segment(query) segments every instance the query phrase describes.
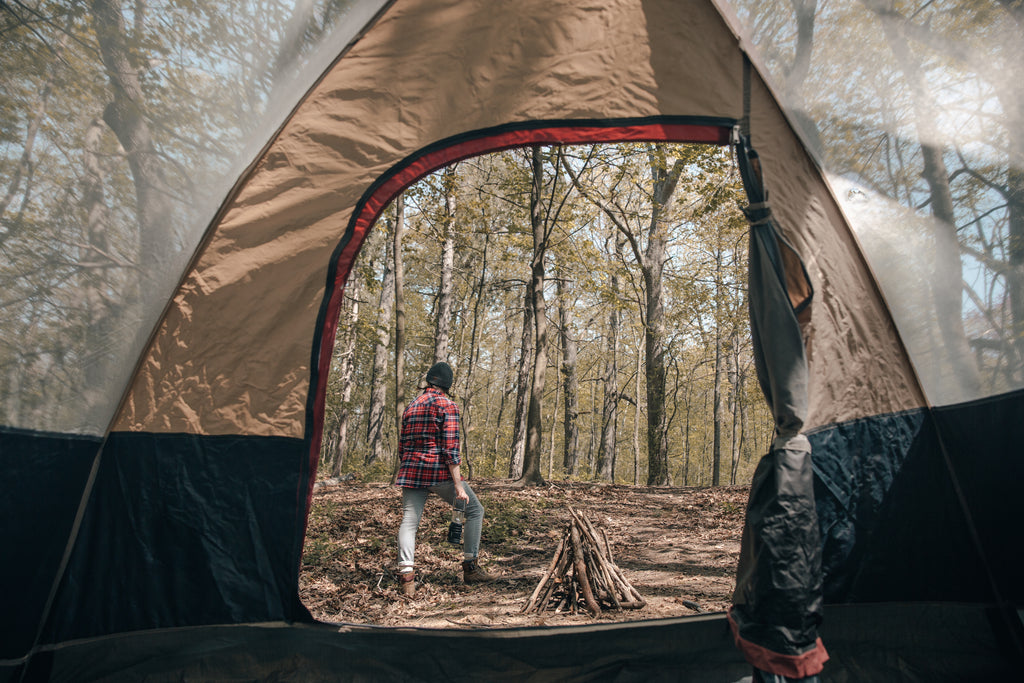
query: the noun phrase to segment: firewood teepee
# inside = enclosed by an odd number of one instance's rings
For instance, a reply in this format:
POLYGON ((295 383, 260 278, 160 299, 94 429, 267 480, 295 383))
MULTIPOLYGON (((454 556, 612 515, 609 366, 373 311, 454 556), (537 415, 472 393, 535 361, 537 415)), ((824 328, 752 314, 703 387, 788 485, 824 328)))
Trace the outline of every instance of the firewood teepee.
POLYGON ((646 606, 646 602, 626 578, 614 562, 608 537, 603 528, 599 532, 585 515, 569 507, 571 518, 552 560, 522 612, 567 611, 576 612, 581 606, 596 616, 604 609, 639 609, 646 606))

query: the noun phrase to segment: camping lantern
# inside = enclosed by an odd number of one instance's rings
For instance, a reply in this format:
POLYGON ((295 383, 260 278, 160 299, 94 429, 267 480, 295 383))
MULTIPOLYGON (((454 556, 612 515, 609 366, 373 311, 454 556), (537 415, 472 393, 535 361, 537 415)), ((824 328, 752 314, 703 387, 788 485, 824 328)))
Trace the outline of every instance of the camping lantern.
POLYGON ((461 540, 463 528, 466 518, 465 509, 466 511, 466 502, 458 499, 453 502, 452 511, 452 519, 449 525, 447 540, 450 544, 461 545, 461 540))

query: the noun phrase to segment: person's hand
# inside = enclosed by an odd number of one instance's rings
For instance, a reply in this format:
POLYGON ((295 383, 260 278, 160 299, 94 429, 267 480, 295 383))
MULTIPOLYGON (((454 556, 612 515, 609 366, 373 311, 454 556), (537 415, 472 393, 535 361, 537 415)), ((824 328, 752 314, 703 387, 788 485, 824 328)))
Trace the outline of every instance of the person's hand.
POLYGON ((468 504, 469 500, 468 494, 466 492, 464 487, 460 484, 456 484, 455 492, 455 496, 457 500, 462 500, 468 504))

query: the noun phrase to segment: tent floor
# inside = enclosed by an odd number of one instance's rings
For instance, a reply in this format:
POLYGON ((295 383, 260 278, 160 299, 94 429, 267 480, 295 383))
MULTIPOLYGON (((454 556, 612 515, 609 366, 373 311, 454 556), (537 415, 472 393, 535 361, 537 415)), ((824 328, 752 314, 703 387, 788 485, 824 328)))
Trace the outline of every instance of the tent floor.
MULTIPOLYGON (((362 626, 269 624, 197 627, 135 633, 65 644, 37 653, 28 672, 0 663, 0 681, 226 681, 257 680, 292 681, 391 680, 414 681, 676 681, 729 682, 749 680, 750 670, 733 645, 723 613, 696 617, 586 626, 483 630, 394 629, 362 626)), ((1016 659, 1012 631, 1020 628, 1018 612, 1003 618, 995 609, 978 605, 921 604, 831 605, 821 635, 831 656, 822 675, 822 681, 985 681, 1018 680, 1022 665, 1016 659)))

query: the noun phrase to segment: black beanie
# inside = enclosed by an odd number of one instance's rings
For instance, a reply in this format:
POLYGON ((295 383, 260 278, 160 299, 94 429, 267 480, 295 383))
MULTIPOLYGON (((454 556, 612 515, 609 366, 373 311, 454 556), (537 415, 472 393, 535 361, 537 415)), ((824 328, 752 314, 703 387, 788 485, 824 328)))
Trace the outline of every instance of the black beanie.
POLYGON ((447 391, 451 387, 453 380, 453 372, 450 366, 445 362, 438 362, 431 367, 426 376, 426 382, 441 388, 447 391))

